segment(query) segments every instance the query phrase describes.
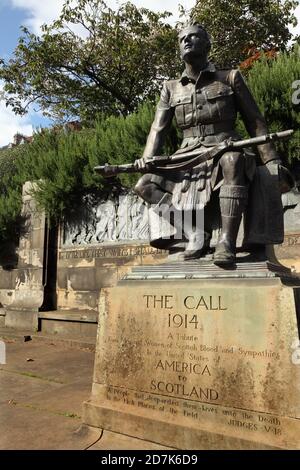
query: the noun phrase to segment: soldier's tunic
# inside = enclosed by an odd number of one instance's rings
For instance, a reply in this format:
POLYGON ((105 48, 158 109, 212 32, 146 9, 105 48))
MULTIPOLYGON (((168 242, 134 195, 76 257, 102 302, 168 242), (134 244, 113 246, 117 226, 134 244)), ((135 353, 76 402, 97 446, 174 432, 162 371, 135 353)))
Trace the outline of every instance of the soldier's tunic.
MULTIPOLYGON (((164 82, 155 117, 147 141, 143 157, 159 155, 165 137, 174 116, 178 127, 183 131, 183 140, 181 146, 176 155, 199 149, 199 154, 230 137, 236 140, 241 139, 235 130, 235 122, 239 111, 250 137, 254 137, 269 133, 266 124, 253 97, 238 70, 217 70, 213 64, 209 63, 206 69, 201 72, 196 82, 184 72, 180 79, 164 82)), ((172 203, 177 209, 188 210, 205 206, 211 198, 211 192, 217 190, 222 184, 222 171, 219 163, 214 161, 210 160, 187 172, 181 171, 173 171, 169 173, 167 178, 163 175, 148 175, 148 179, 165 191, 172 194, 172 203)), ((258 147, 260 161, 256 162, 254 157, 245 155, 245 171, 249 184, 253 179, 256 172, 256 163, 262 165, 278 157, 272 144, 265 144, 258 147)), ((281 243, 283 235, 282 224, 280 217, 280 195, 276 193, 272 203, 277 199, 275 210, 278 220, 272 222, 280 228, 273 232, 272 241, 266 233, 266 227, 254 227, 254 231, 259 235, 260 240, 252 236, 251 243, 281 243), (263 233, 262 238, 259 232, 263 233)), ((265 219, 264 225, 269 224, 265 219)))

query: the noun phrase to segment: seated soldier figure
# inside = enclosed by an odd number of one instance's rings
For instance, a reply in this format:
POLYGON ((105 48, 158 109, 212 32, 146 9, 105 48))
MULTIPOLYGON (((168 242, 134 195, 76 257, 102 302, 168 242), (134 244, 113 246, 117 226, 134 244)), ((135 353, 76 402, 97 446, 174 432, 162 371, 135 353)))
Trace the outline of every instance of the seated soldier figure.
MULTIPOLYGON (((268 133, 267 125, 252 95, 238 70, 228 69, 218 70, 208 59, 211 43, 209 35, 201 25, 196 23, 183 29, 179 34, 179 44, 181 57, 185 64, 185 69, 180 79, 164 82, 156 113, 142 158, 136 162, 140 169, 144 168, 148 157, 159 155, 174 115, 178 126, 183 132, 183 139, 178 155, 198 149, 200 154, 229 138, 239 141, 240 137, 234 129, 238 111, 250 136, 255 137, 268 133)), ((197 207, 209 207, 214 196, 218 197, 221 222, 221 233, 214 254, 214 263, 221 266, 232 265, 235 261, 237 236, 242 216, 248 201, 248 189, 256 171, 256 162, 254 156, 248 156, 245 152, 227 151, 218 161, 210 160, 189 171, 172 170, 167 176, 149 173, 141 176, 134 190, 153 207, 158 208, 166 203, 177 211, 197 210, 197 207)), ((186 243, 182 258, 186 260, 200 258, 208 247, 202 243, 204 238, 198 235, 197 227, 192 227, 188 222, 183 228, 186 243)), ((280 165, 281 161, 272 144, 268 143, 258 146, 260 160, 259 164, 269 168, 273 165, 280 165)), ((169 247, 166 240, 164 244, 152 239, 151 245, 165 249, 169 247)), ((277 244, 282 242, 282 233, 279 233, 277 244)))

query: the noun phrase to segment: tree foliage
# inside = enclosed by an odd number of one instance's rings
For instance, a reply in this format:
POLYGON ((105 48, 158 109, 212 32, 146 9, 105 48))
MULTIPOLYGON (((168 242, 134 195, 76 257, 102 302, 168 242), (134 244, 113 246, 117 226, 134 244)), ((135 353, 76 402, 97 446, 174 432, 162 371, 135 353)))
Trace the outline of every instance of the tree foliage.
MULTIPOLYGON (((35 135, 32 143, 21 145, 0 153, 0 185, 3 189, 0 195, 0 227, 2 227, 1 210, 9 199, 12 209, 8 214, 11 218, 16 217, 20 208, 20 197, 22 184, 27 180, 37 182, 34 195, 40 207, 45 210, 49 217, 57 220, 65 214, 76 210, 84 195, 90 193, 99 199, 112 191, 121 191, 125 188, 133 185, 137 177, 125 175, 119 179, 105 179, 95 173, 93 167, 107 162, 113 164, 130 163, 141 157, 154 115, 155 107, 150 101, 138 107, 138 111, 127 116, 99 116, 92 127, 87 127, 79 131, 68 131, 63 128, 59 129, 43 130, 35 135)), ((173 126, 165 147, 166 153, 172 153, 178 147, 178 139, 177 132, 173 126)))
POLYGON ((300 63, 299 59, 300 55, 300 46, 295 46, 293 51, 289 53, 280 53, 276 59, 269 60, 265 58, 255 63, 253 67, 250 71, 247 78, 248 84, 255 98, 269 125, 270 130, 274 132, 289 129, 294 129, 295 133, 291 139, 287 141, 283 141, 278 144, 278 149, 284 161, 293 165, 300 159, 300 91, 297 92, 293 84, 296 84, 299 91, 300 85, 300 63))
POLYGON ((284 50, 292 36, 289 30, 290 25, 296 26, 297 22, 296 18, 293 13, 300 1, 290 0, 241 0, 237 1, 233 0, 198 0, 191 12, 191 16, 193 20, 202 23, 211 35, 213 40, 213 45, 212 56, 214 61, 221 66, 232 66, 237 65, 244 61, 253 50, 284 50))
POLYGON ((18 162, 23 156, 24 146, 8 149, 0 150, 0 243, 4 240, 13 241, 17 239, 19 229, 18 224, 20 216, 22 193, 22 185, 20 181, 18 169, 18 162))
POLYGON ((94 120, 96 113, 121 114, 125 115, 136 109, 138 105, 146 99, 154 99, 163 79, 175 76, 179 67, 177 52, 176 30, 164 21, 171 15, 167 12, 155 13, 144 8, 138 8, 129 2, 119 7, 117 11, 110 9, 103 0, 66 0, 60 17, 51 24, 42 26, 42 36, 37 36, 25 28, 12 58, 8 61, 1 60, 0 77, 5 81, 4 89, 7 103, 17 114, 25 114, 31 103, 36 103, 43 113, 53 118, 63 119, 76 116, 86 121, 94 120))
MULTIPOLYGON (((128 1, 115 11, 108 7, 103 0, 66 0, 59 19, 48 25, 44 25, 40 36, 33 34, 26 28, 22 28, 23 33, 11 59, 7 61, 0 59, 0 78, 4 83, 4 96, 7 104, 18 114, 25 114, 33 103, 53 120, 64 120, 78 118, 85 122, 92 122, 98 113, 109 115, 126 115, 137 109, 139 104, 149 99, 153 102, 163 80, 176 77, 181 67, 178 53, 176 28, 167 24, 170 14, 166 12, 156 13, 144 8, 138 8, 128 1)), ((198 0, 191 12, 183 12, 183 24, 187 19, 200 21, 213 36, 213 59, 220 65, 235 65, 245 60, 252 51, 284 49, 291 37, 288 26, 297 24, 293 12, 299 2, 295 0, 247 0, 198 0)))

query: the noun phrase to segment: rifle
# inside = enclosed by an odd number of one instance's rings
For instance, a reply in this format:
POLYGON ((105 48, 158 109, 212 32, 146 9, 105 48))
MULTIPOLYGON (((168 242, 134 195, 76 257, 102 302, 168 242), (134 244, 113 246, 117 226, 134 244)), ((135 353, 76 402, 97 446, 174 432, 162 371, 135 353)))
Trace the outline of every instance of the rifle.
POLYGON ((113 177, 122 173, 159 173, 172 170, 188 170, 202 163, 211 159, 219 159, 226 152, 249 147, 254 145, 256 146, 290 137, 294 133, 293 129, 280 132, 274 133, 243 140, 235 141, 230 138, 216 145, 205 152, 199 154, 199 148, 192 151, 179 153, 169 156, 154 156, 145 159, 145 167, 139 168, 137 161, 133 163, 120 165, 113 165, 107 164, 94 167, 94 171, 106 177, 113 177))

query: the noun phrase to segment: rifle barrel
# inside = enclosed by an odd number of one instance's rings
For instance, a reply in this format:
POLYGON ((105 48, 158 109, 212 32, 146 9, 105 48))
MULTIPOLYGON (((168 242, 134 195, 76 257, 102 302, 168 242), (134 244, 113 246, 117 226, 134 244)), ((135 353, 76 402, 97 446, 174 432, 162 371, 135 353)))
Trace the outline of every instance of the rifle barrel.
POLYGON ((94 171, 101 174, 105 177, 114 177, 121 173, 152 172, 156 170, 167 171, 174 169, 184 169, 195 166, 212 158, 220 158, 223 153, 232 149, 249 147, 255 145, 261 145, 270 142, 290 137, 294 133, 293 129, 280 132, 274 133, 243 140, 235 141, 229 139, 216 145, 216 146, 203 153, 199 152, 199 147, 189 152, 185 152, 166 157, 162 156, 153 156, 146 160, 146 165, 144 170, 139 170, 135 163, 119 165, 112 165, 106 164, 102 166, 98 166, 94 167, 94 171))
POLYGON ((114 165, 104 164, 106 165, 101 165, 94 167, 94 171, 104 176, 109 177, 115 176, 120 173, 134 173, 137 171, 135 165, 131 163, 130 164, 114 165))
POLYGON ((284 131, 260 136, 244 140, 236 141, 232 142, 232 147, 235 148, 241 148, 250 146, 255 145, 259 145, 274 141, 290 137, 294 132, 294 130, 288 130, 284 131))

